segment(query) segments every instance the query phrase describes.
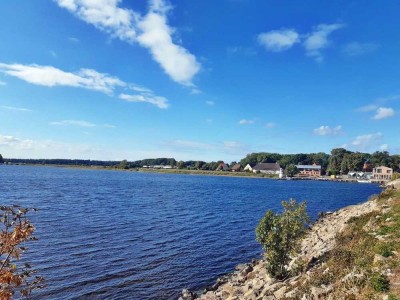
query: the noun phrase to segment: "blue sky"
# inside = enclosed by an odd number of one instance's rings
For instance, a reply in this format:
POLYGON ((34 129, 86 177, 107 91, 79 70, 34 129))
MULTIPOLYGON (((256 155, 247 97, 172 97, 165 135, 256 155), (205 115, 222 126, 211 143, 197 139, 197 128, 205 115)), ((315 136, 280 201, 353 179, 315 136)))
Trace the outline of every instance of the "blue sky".
POLYGON ((299 1, 199 0, 172 1, 160 0, 141 1, 113 0, 14 0, 0 2, 0 152, 4 157, 25 158, 76 158, 114 160, 125 159, 132 160, 156 157, 173 157, 185 160, 238 160, 248 153, 261 151, 287 153, 330 151, 333 147, 344 147, 350 150, 370 152, 381 149, 400 154, 399 123, 400 99, 400 21, 398 17, 399 1, 385 1, 385 5, 376 1, 299 1))

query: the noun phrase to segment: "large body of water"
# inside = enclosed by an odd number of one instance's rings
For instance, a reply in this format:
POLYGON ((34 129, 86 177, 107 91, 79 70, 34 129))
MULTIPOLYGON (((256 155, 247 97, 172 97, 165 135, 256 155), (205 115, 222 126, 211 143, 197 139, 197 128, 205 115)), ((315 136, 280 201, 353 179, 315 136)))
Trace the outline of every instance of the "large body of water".
POLYGON ((255 241, 255 227, 267 209, 280 210, 280 200, 287 199, 307 200, 309 213, 314 219, 319 211, 335 210, 348 205, 365 201, 369 196, 381 192, 376 185, 309 181, 283 181, 263 179, 163 174, 19 166, 0 166, 0 204, 19 204, 23 206, 39 208, 39 212, 32 214, 31 219, 37 229, 36 234, 40 241, 30 243, 30 250, 24 257, 33 264, 46 279, 48 287, 34 293, 33 299, 175 299, 183 288, 200 289, 213 283, 217 277, 233 270, 238 263, 247 262, 261 254, 261 248, 255 241))

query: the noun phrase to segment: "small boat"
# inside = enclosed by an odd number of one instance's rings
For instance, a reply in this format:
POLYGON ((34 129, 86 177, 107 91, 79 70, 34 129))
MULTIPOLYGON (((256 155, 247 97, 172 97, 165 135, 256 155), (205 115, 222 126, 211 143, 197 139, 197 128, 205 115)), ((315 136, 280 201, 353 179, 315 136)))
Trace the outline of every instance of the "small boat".
POLYGON ((360 183, 371 183, 371 181, 370 180, 362 179, 357 179, 357 182, 360 183))

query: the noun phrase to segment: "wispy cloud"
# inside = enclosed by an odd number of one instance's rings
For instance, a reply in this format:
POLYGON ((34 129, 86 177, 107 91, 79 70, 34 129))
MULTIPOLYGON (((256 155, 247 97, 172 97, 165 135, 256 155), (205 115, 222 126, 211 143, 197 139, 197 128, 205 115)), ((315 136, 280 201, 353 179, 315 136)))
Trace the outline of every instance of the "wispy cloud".
POLYGON ((376 110, 376 114, 372 117, 372 119, 377 120, 379 120, 392 117, 395 115, 395 112, 393 108, 381 107, 380 107, 376 110))
POLYGON ((50 123, 51 125, 62 126, 76 126, 89 128, 90 127, 96 127, 96 125, 90 122, 79 120, 64 120, 60 121, 55 121, 50 123))
MULTIPOLYGON (((393 109, 394 108, 381 106, 377 104, 370 104, 363 106, 356 109, 356 111, 361 112, 373 112, 375 113, 372 117, 373 120, 380 120, 392 117, 396 114, 395 110, 393 109)), ((400 99, 400 96, 396 95, 384 98, 380 98, 376 99, 376 103, 384 104, 384 103, 400 99)))
POLYGON ((388 151, 389 147, 388 144, 383 144, 380 146, 380 150, 383 151, 388 151))
POLYGON ((132 44, 137 43, 149 50, 153 58, 174 81, 183 85, 189 86, 193 86, 192 79, 200 70, 201 66, 196 57, 183 47, 173 42, 173 37, 174 29, 168 25, 167 18, 167 14, 171 7, 167 5, 165 1, 161 0, 149 0, 150 5, 148 13, 143 16, 139 13, 127 8, 120 7, 120 0, 101 0, 93 1, 71 0, 56 0, 59 6, 66 9, 85 22, 93 25, 100 30, 111 36, 132 44))
POLYGON ((13 76, 32 84, 49 87, 62 86, 88 89, 107 94, 111 96, 117 88, 129 89, 136 92, 133 96, 122 92, 119 96, 120 99, 131 102, 148 102, 160 108, 166 108, 169 106, 167 98, 155 95, 152 90, 133 83, 127 83, 116 77, 103 73, 98 72, 92 69, 81 69, 76 72, 67 72, 51 66, 42 66, 34 64, 30 65, 14 64, 8 64, 0 63, 0 71, 8 75, 13 76))
POLYGON ((227 141, 208 143, 201 142, 189 140, 181 140, 176 140, 166 141, 162 143, 162 147, 171 149, 175 151, 190 152, 213 152, 217 151, 219 152, 233 154, 237 154, 241 155, 247 153, 248 150, 246 146, 240 142, 236 141, 227 141))
POLYGON ((313 132, 315 135, 324 136, 331 136, 343 134, 342 126, 340 125, 339 125, 335 127, 325 126, 320 126, 320 127, 313 130, 313 132))
POLYGON ((241 119, 239 122, 240 125, 246 125, 253 124, 256 122, 253 120, 245 119, 241 119))
POLYGON ((43 66, 35 64, 28 65, 18 64, 8 64, 0 63, 0 71, 8 75, 16 77, 29 83, 48 87, 61 86, 77 87, 102 92, 111 95, 116 86, 125 86, 124 82, 117 78, 104 73, 100 73, 92 69, 81 69, 76 72, 66 72, 51 66, 43 66))
POLYGON ((278 125, 276 123, 272 122, 267 122, 269 123, 265 124, 265 128, 270 129, 274 128, 278 125))
POLYGON ((376 110, 378 107, 378 105, 372 104, 368 104, 370 105, 363 106, 356 109, 356 111, 363 112, 368 112, 376 110))
POLYGON ((266 50, 274 52, 279 52, 287 50, 295 44, 300 42, 300 36, 295 30, 291 29, 282 29, 280 30, 275 30, 259 34, 258 39, 259 44, 263 46, 266 50))
POLYGON ((27 112, 32 112, 32 110, 30 109, 18 107, 8 106, 1 106, 2 110, 3 109, 14 111, 27 112))
POLYGON ((16 137, 11 135, 0 135, 0 148, 3 154, 7 154, 8 157, 19 158, 19 157, 30 158, 75 158, 77 157, 91 159, 96 159, 95 157, 99 150, 94 148, 89 145, 81 144, 70 144, 49 140, 36 140, 16 137))
POLYGON ((353 42, 346 44, 342 49, 343 53, 348 56, 358 56, 366 54, 373 52, 379 48, 379 45, 374 43, 366 43, 353 42))
POLYGON ((357 136, 351 143, 351 146, 356 150, 363 151, 367 151, 372 149, 376 149, 380 148, 381 142, 383 137, 382 133, 378 132, 378 133, 369 134, 361 135, 357 136))
POLYGON ((127 94, 120 94, 119 97, 121 99, 130 102, 143 102, 152 104, 158 107, 158 108, 165 109, 169 107, 168 101, 166 98, 146 93, 142 93, 142 94, 131 95, 127 94))
POLYGON ((333 24, 318 24, 311 32, 304 34, 300 34, 294 29, 286 29, 274 30, 262 33, 258 35, 258 41, 267 51, 276 52, 281 52, 289 49, 298 43, 301 43, 305 50, 307 56, 314 58, 318 62, 322 62, 324 58, 322 51, 330 45, 331 43, 329 39, 330 34, 344 26, 344 24, 338 23, 333 24))
POLYGON ((6 82, 0 80, 0 86, 5 86, 6 84, 6 82))
POLYGON ((59 56, 56 54, 57 53, 52 50, 49 51, 50 55, 54 58, 57 58, 59 56))
POLYGON ((80 41, 78 38, 74 37, 69 37, 68 40, 73 43, 79 43, 80 41))
POLYGON ((215 102, 213 101, 205 101, 206 105, 210 106, 214 106, 215 104, 215 102))
POLYGON ((249 47, 231 46, 232 47, 227 47, 227 54, 230 55, 235 55, 240 54, 246 56, 253 56, 257 54, 257 51, 254 49, 249 47))
POLYGON ((345 25, 338 23, 336 24, 321 24, 315 27, 314 31, 307 36, 303 44, 306 51, 306 55, 314 58, 318 62, 322 62, 324 58, 322 54, 322 50, 330 45, 330 42, 328 38, 330 34, 339 29, 343 28, 345 25))
POLYGON ((98 127, 107 128, 116 128, 116 126, 108 124, 102 124, 100 125, 92 123, 87 121, 81 120, 62 120, 60 121, 55 121, 50 123, 50 125, 61 126, 74 126, 88 128, 98 127))

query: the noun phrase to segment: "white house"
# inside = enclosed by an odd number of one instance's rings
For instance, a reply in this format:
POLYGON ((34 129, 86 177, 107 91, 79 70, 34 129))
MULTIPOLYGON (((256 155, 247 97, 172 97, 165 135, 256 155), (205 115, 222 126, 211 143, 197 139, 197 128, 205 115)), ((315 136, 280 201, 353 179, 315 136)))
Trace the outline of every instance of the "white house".
POLYGON ((252 166, 249 164, 247 164, 243 170, 245 171, 252 172, 253 170, 252 166))

